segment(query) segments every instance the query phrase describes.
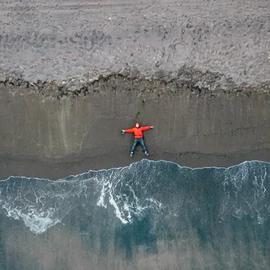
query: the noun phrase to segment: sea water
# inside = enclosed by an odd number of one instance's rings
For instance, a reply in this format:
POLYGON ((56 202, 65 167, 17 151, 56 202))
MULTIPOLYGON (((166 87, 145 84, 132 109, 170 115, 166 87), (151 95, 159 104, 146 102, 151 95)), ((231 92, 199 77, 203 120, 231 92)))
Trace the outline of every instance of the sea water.
POLYGON ((53 269, 57 270, 82 269, 214 269, 268 269, 270 261, 269 255, 270 241, 270 163, 258 161, 249 161, 227 168, 190 168, 166 161, 151 161, 145 159, 125 167, 105 170, 91 171, 57 180, 12 176, 0 182, 0 270, 22 270, 53 269))

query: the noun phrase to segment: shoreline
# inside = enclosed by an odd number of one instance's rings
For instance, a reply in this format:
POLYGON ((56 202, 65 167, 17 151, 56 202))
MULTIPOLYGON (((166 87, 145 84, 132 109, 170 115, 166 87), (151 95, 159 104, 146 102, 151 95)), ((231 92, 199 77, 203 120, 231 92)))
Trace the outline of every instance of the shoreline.
MULTIPOLYGON (((99 161, 105 157, 93 158, 87 158, 79 160, 78 159, 52 160, 42 161, 33 159, 19 158, 0 158, 0 181, 6 179, 11 176, 38 177, 39 178, 48 178, 52 180, 56 180, 62 178, 72 175, 76 175, 91 170, 97 171, 124 167, 146 158, 142 154, 137 155, 134 159, 128 160, 128 156, 124 152, 121 160, 108 161, 106 164, 99 161)), ((161 161, 172 162, 182 166, 194 169, 215 168, 226 168, 239 165, 240 164, 247 161, 251 161, 270 162, 269 155, 269 150, 265 149, 254 153, 249 153, 227 156, 218 156, 204 154, 194 153, 190 155, 182 155, 182 158, 172 157, 168 159, 162 159, 154 158, 156 159, 147 158, 147 159, 155 161, 161 161), (246 157, 250 157, 249 159, 245 160, 246 157), (256 157, 256 159, 251 157, 256 157)), ((153 157, 159 157, 155 153, 153 157)))

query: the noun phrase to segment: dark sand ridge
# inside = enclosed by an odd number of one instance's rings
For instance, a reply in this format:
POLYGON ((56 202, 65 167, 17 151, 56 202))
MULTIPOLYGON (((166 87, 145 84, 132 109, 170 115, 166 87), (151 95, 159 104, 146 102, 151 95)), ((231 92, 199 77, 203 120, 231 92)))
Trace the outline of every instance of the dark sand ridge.
POLYGON ((270 4, 269 0, 207 1, 142 1, 135 3, 128 1, 50 1, 20 2, 16 0, 1 4, 0 19, 0 67, 7 72, 1 74, 0 99, 0 177, 17 174, 58 177, 88 169, 120 166, 129 163, 128 151, 130 138, 120 136, 119 129, 132 125, 136 119, 156 126, 155 130, 148 133, 146 139, 154 159, 166 159, 192 166, 230 165, 244 160, 255 159, 270 160, 269 102, 270 46, 270 21, 269 14, 270 4))

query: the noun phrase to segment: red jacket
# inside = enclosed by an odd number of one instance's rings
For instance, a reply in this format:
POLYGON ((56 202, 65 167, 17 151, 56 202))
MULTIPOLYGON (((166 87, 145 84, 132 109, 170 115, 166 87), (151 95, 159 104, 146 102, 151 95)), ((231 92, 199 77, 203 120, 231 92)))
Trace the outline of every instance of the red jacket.
POLYGON ((152 126, 141 126, 143 127, 136 128, 136 127, 129 129, 127 129, 123 130, 127 133, 134 134, 134 137, 137 139, 143 138, 143 132, 146 131, 147 131, 153 128, 152 126))

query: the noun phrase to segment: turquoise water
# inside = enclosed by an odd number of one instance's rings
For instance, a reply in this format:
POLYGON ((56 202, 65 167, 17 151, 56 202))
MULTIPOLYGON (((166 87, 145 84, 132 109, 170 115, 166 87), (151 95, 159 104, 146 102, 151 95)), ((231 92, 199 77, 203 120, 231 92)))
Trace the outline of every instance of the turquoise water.
POLYGON ((201 168, 193 169, 170 162, 142 160, 127 167, 87 172, 55 181, 47 179, 20 177, 10 177, 0 182, 0 270, 28 269, 26 270, 46 269, 215 269, 267 269, 270 262, 268 254, 270 243, 269 238, 270 218, 270 163, 255 161, 245 162, 229 168, 201 168))

